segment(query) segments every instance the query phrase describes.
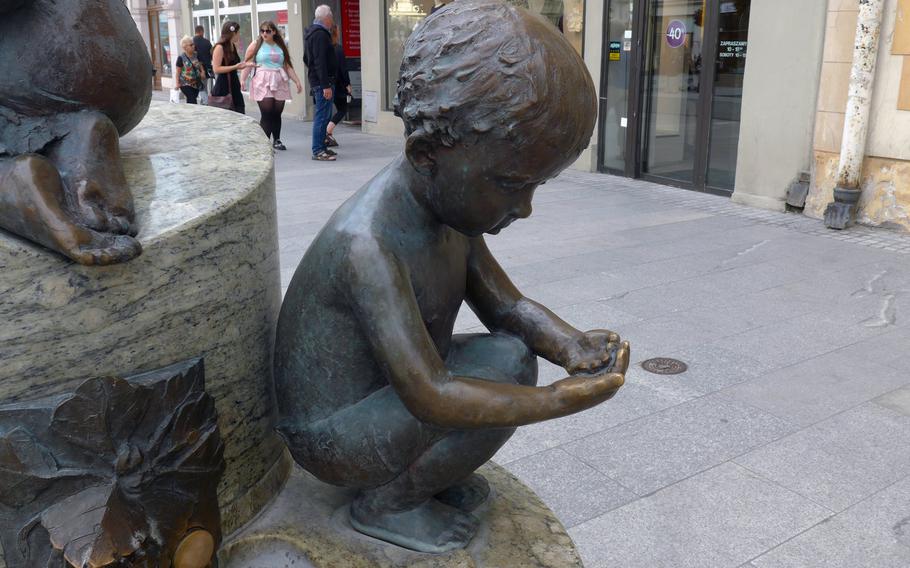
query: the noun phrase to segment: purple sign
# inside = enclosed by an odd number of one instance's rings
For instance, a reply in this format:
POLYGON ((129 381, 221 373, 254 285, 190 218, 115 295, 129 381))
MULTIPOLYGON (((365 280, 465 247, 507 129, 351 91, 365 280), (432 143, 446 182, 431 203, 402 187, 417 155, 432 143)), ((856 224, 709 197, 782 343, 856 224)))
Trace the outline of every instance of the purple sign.
POLYGON ((669 22, 666 33, 666 40, 669 47, 674 48, 679 48, 685 44, 687 33, 685 23, 679 20, 673 20, 669 22))

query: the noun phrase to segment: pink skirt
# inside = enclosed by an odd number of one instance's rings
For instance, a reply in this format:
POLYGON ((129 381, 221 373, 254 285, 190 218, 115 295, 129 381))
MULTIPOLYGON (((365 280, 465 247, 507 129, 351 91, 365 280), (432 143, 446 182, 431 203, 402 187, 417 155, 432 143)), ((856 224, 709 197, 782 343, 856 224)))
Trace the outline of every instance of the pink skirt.
POLYGON ((250 93, 253 100, 260 101, 266 98, 273 98, 277 100, 291 100, 291 95, 287 73, 282 69, 276 69, 260 67, 256 69, 255 74, 251 81, 250 93))

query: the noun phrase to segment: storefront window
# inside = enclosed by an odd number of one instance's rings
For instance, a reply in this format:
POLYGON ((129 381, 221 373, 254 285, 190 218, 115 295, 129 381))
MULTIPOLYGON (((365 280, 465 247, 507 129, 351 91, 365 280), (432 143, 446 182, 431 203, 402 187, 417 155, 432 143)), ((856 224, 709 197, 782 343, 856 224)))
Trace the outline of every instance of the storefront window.
POLYGON ((273 3, 265 4, 258 4, 260 9, 258 13, 259 28, 264 21, 272 21, 276 26, 285 42, 289 43, 288 30, 288 13, 286 2, 277 6, 273 3))
POLYGON ((172 69, 171 50, 168 23, 168 17, 167 13, 162 11, 158 13, 158 45, 160 50, 159 54, 162 68, 162 76, 168 77, 172 77, 172 69))
POLYGON ((584 24, 584 0, 528 0, 527 4, 530 11, 539 14, 563 32, 578 53, 582 55, 584 24))
POLYGON ((386 107, 389 111, 393 106, 396 95, 400 66, 403 55, 404 45, 411 33, 424 18, 431 13, 434 8, 434 0, 386 0, 386 48, 387 92, 386 107))
MULTIPOLYGON (((385 0, 386 24, 386 110, 391 109, 396 93, 400 64, 403 54, 404 45, 410 35, 420 22, 435 10, 440 8, 453 0, 385 0)), ((562 31, 578 53, 582 54, 584 25, 584 0, 508 0, 510 3, 524 7, 552 22, 554 26, 562 31)))
POLYGON ((214 16, 199 16, 194 13, 193 26, 201 25, 204 29, 203 36, 213 42, 219 38, 220 34, 220 30, 216 29, 214 21, 214 16))
POLYGON ((220 12, 221 22, 218 27, 219 37, 221 28, 226 21, 233 21, 239 24, 239 32, 238 39, 236 43, 238 52, 242 57, 255 35, 253 29, 252 15, 249 11, 236 13, 224 13, 229 10, 223 10, 220 12))
POLYGON ((190 5, 191 10, 195 11, 204 10, 212 10, 214 7, 213 0, 191 0, 190 5))

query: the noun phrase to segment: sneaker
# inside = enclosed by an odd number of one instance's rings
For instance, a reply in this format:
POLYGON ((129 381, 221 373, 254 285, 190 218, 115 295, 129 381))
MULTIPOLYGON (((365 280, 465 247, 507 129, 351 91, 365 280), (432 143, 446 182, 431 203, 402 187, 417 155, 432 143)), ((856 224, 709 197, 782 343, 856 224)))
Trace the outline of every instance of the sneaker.
POLYGON ((327 148, 325 151, 325 153, 329 154, 331 156, 337 156, 337 154, 336 152, 332 150, 327 148))
POLYGON ((335 147, 339 146, 339 145, 336 139, 331 134, 327 134, 324 142, 327 147, 335 147))
POLYGON ((272 146, 273 146, 274 149, 285 151, 283 150, 287 150, 286 146, 279 140, 275 140, 272 146))
POLYGON ((318 161, 335 161, 336 157, 327 153, 324 151, 312 156, 312 159, 318 161))

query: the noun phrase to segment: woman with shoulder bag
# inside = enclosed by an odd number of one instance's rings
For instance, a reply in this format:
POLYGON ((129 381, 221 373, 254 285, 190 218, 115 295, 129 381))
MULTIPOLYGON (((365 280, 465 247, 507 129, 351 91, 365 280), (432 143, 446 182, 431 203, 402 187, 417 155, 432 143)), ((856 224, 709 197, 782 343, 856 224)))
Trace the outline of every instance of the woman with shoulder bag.
POLYGON ((181 45, 183 52, 178 58, 175 65, 175 82, 180 90, 186 98, 188 104, 197 104, 197 98, 200 92, 205 89, 205 80, 206 72, 204 66, 198 60, 196 56, 194 44, 189 36, 184 36, 181 40, 181 45))
MULTIPOLYGON (((250 90, 250 95, 258 104, 261 115, 260 124, 265 134, 272 142, 273 149, 287 150, 280 138, 281 130, 281 117, 286 101, 292 99, 288 81, 294 81, 298 95, 302 90, 302 84, 293 67, 288 49, 275 24, 271 21, 265 21, 260 24, 260 33, 258 39, 249 46, 245 55, 245 62, 255 62, 250 90)), ((242 71, 241 83, 244 84, 250 69, 242 71)))
POLYGON ((231 21, 226 21, 222 27, 221 37, 213 50, 212 59, 213 69, 217 76, 212 92, 209 98, 209 105, 231 110, 245 115, 245 105, 241 89, 241 85, 237 71, 255 66, 254 63, 241 61, 235 45, 240 28, 238 23, 231 21))

